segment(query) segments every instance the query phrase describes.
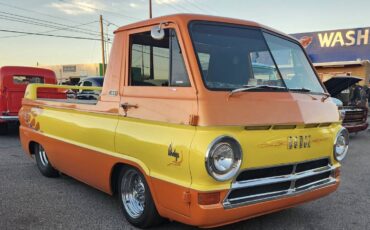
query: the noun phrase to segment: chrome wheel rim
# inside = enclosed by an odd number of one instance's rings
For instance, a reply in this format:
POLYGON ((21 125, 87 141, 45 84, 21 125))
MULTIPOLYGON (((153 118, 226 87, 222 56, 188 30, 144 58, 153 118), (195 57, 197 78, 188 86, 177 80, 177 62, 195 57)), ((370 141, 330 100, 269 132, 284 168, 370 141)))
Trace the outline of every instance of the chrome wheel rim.
POLYGON ((39 146, 39 154, 41 162, 43 166, 48 166, 49 162, 48 164, 48 159, 46 155, 46 153, 43 147, 41 146, 39 146))
POLYGON ((145 187, 142 179, 138 173, 132 170, 129 170, 125 175, 122 180, 121 187, 121 191, 122 201, 125 209, 128 214, 131 218, 136 219, 140 217, 143 214, 145 206, 145 187))

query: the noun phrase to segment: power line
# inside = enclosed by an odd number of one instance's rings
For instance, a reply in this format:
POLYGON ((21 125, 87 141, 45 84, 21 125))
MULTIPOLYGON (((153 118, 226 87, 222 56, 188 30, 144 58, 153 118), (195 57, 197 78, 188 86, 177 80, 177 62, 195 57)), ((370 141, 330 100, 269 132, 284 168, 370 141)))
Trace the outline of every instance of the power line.
POLYGON ((63 35, 47 34, 43 33, 29 32, 20 31, 10 30, 0 29, 0 32, 16 33, 21 34, 33 35, 44 36, 52 37, 69 38, 73 39, 90 40, 99 41, 102 39, 98 39, 86 37, 71 36, 63 35))
POLYGON ((105 19, 102 20, 106 23, 106 25, 112 24, 111 25, 118 27, 121 27, 116 24, 105 19))
MULTIPOLYGON (((20 20, 24 20, 28 22, 30 22, 27 20, 31 20, 40 24, 47 25, 51 28, 50 26, 54 26, 53 28, 60 28, 60 26, 67 27, 71 27, 71 25, 61 24, 62 23, 53 22, 37 18, 31 17, 26 16, 12 13, 1 11, 0 12, 2 14, 9 15, 11 15, 7 17, 20 20)), ((96 31, 94 31, 86 29, 78 28, 76 32, 78 31, 82 31, 86 33, 89 33, 100 34, 96 31)), ((71 30, 75 30, 73 29, 68 29, 71 30)))
POLYGON ((28 12, 32 12, 39 15, 43 15, 48 17, 60 20, 67 21, 75 23, 79 23, 79 22, 69 19, 61 17, 55 16, 56 15, 47 14, 42 12, 24 8, 17 6, 9 4, 2 2, 0 2, 0 5, 6 6, 12 8, 24 11, 30 13, 28 12))
POLYGON ((173 9, 177 12, 183 12, 181 11, 186 12, 192 12, 188 9, 185 9, 185 8, 178 5, 175 5, 165 1, 163 1, 162 4, 173 9))
POLYGON ((199 6, 192 1, 190 0, 183 0, 199 10, 203 13, 208 13, 205 11, 208 11, 204 9, 199 6))
POLYGON ((222 13, 221 13, 217 10, 216 10, 210 6, 205 4, 203 3, 205 2, 199 1, 198 0, 199 5, 202 5, 207 9, 214 12, 214 13, 218 15, 222 15, 222 13))
MULTIPOLYGON (((38 33, 47 33, 54 32, 58 31, 63 30, 66 28, 61 28, 59 29, 52 30, 37 32, 38 33)), ((19 37, 28 36, 27 34, 23 34, 23 35, 5 36, 0 37, 1 38, 8 38, 19 37)), ((74 27, 78 27, 87 25, 92 24, 97 22, 99 21, 92 21, 94 22, 85 23, 72 26, 74 27)))
MULTIPOLYGON (((175 3, 171 5, 173 5, 179 8, 189 12, 192 12, 192 9, 190 8, 188 8, 188 4, 185 8, 185 4, 180 4, 180 1, 179 4, 175 4, 175 3)), ((171 4, 172 3, 167 2, 167 4, 171 4)), ((182 2, 185 3, 185 1, 182 2)))
POLYGON ((47 24, 41 23, 34 21, 28 21, 23 19, 11 17, 4 17, 4 16, 0 14, 0 18, 1 20, 5 20, 22 23, 30 25, 34 25, 42 27, 55 29, 58 30, 63 30, 76 33, 88 34, 89 35, 98 36, 98 34, 96 33, 91 33, 85 32, 70 28, 70 26, 64 27, 55 26, 47 24))

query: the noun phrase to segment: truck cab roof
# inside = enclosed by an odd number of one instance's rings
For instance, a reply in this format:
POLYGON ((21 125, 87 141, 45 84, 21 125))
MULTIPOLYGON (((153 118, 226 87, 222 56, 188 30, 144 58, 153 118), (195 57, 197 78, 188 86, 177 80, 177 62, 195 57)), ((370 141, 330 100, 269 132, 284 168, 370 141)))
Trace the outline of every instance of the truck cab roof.
POLYGON ((173 14, 171 15, 167 15, 145 20, 138 22, 126 25, 118 28, 114 33, 117 33, 123 31, 131 30, 137 28, 154 25, 161 23, 167 23, 171 22, 175 23, 179 25, 185 25, 192 21, 201 21, 216 22, 220 22, 228 24, 238 24, 240 25, 261 28, 277 33, 295 40, 297 39, 289 35, 265 25, 252 21, 225 17, 213 16, 198 14, 173 14))
POLYGON ((55 73, 51 70, 43 68, 36 67, 18 66, 3 66, 1 67, 0 68, 0 78, 5 78, 3 77, 11 76, 15 74, 22 75, 28 75, 39 76, 41 75, 46 77, 47 78, 55 78, 55 73))

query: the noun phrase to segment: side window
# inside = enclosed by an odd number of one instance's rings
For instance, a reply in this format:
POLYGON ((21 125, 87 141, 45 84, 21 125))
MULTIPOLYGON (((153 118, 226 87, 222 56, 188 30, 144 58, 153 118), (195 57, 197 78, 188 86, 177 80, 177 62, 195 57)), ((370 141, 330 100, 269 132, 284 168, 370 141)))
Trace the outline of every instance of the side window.
MULTIPOLYGON (((91 81, 86 80, 86 81, 83 82, 82 85, 83 86, 91 87, 93 85, 91 81)), ((87 89, 83 90, 80 92, 85 93, 92 92, 92 90, 85 90, 87 89)))
POLYGON ((208 72, 210 61, 210 54, 206 53, 199 52, 198 55, 199 60, 202 72, 203 72, 203 77, 204 75, 207 79, 208 73, 208 72))
POLYGON ((165 87, 169 86, 184 87, 190 86, 189 79, 185 67, 181 51, 175 31, 172 29, 165 29, 165 37, 161 40, 155 40, 151 37, 150 32, 146 32, 135 34, 130 36, 130 84, 132 86, 160 86, 165 87))
POLYGON ((83 86, 92 86, 93 85, 92 82, 88 81, 84 81, 83 84, 83 86))
POLYGON ((19 85, 23 84, 38 83, 44 83, 44 79, 43 77, 35 76, 22 76, 16 75, 14 76, 13 77, 13 83, 19 85))

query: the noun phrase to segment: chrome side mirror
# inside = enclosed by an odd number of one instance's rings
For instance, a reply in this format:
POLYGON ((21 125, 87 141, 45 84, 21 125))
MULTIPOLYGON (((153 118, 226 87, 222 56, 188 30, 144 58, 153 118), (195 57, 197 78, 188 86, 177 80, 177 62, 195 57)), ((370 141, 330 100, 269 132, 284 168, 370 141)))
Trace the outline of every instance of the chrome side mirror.
POLYGON ((151 37, 156 40, 161 40, 165 37, 165 33, 163 29, 160 27, 162 27, 162 23, 158 25, 157 25, 153 27, 152 26, 151 33, 151 37))

